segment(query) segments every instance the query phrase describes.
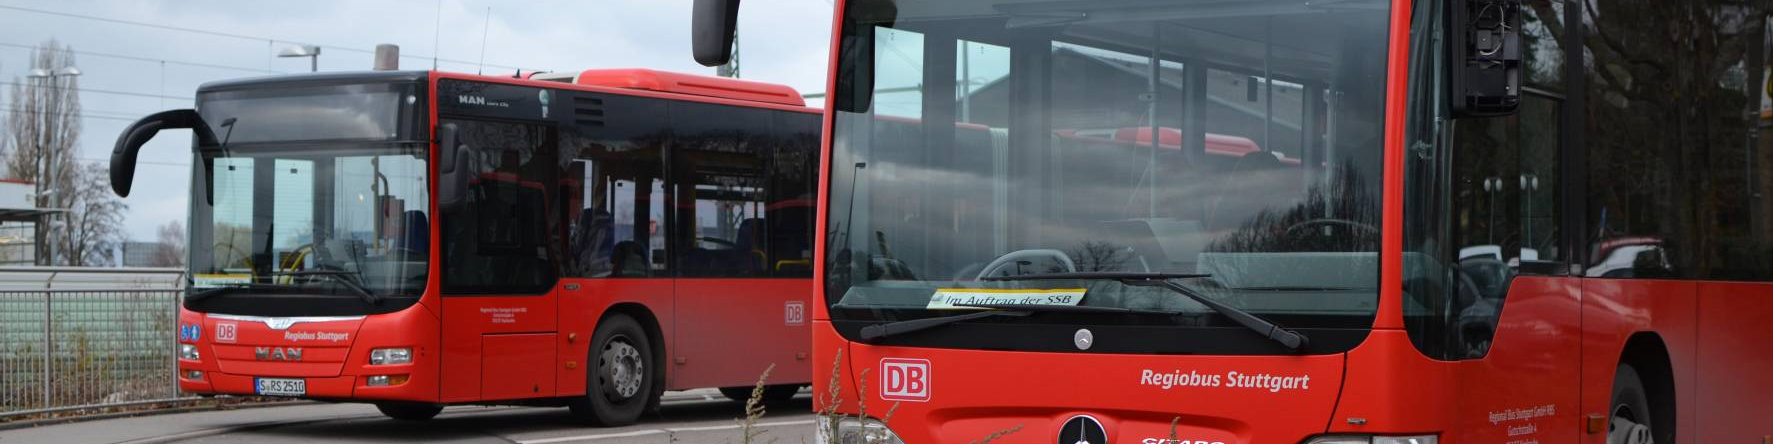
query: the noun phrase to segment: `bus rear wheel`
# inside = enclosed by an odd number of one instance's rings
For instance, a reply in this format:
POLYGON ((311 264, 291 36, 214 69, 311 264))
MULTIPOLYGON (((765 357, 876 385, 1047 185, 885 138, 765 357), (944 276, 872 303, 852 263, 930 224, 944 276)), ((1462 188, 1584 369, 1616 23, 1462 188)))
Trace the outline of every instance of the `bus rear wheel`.
POLYGON ((1617 368, 1610 405, 1607 436, 1606 440, 1607 444, 1657 444, 1652 428, 1654 418, 1651 405, 1642 381, 1635 369, 1628 364, 1622 364, 1617 368))
MULTIPOLYGON (((766 385, 760 400, 767 405, 781 404, 793 398, 793 397, 803 385, 797 384, 785 384, 781 385, 766 385)), ((719 388, 721 394, 735 402, 744 403, 748 401, 754 387, 723 387, 719 388)))
POLYGON ((656 387, 660 382, 654 376, 658 364, 652 348, 651 340, 639 323, 627 316, 617 314, 602 321, 593 335, 587 363, 587 386, 585 395, 572 401, 569 406, 574 417, 586 424, 604 426, 621 426, 635 423, 656 395, 656 387))
POLYGON ((403 421, 424 421, 432 419, 443 410, 443 406, 433 404, 411 403, 383 402, 375 404, 378 410, 386 416, 393 419, 403 421))

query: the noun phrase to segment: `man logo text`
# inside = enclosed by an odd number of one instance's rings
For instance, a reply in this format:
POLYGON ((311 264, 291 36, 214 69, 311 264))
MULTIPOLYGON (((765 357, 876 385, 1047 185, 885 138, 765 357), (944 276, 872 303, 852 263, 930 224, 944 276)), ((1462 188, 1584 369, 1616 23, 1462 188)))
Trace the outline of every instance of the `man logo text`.
POLYGON ((907 359, 887 358, 881 360, 881 399, 889 401, 928 402, 931 396, 930 375, 930 361, 922 359, 907 359))

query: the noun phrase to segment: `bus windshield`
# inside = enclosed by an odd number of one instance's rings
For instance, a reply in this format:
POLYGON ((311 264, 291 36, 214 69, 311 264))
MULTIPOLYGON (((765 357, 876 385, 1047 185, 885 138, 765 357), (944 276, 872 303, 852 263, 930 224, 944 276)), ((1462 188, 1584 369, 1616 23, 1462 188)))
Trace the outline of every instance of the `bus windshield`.
POLYGON ((191 195, 190 305, 233 314, 278 315, 362 314, 395 310, 405 305, 380 302, 387 298, 416 298, 426 285, 430 229, 430 204, 425 143, 390 139, 405 138, 398 123, 418 112, 401 94, 366 95, 348 99, 359 86, 349 86, 328 94, 309 88, 270 88, 225 96, 207 94, 199 105, 204 122, 215 129, 219 146, 198 146, 191 195), (282 311, 262 312, 264 301, 248 302, 258 297, 316 299, 319 306, 280 305, 282 311))
MULTIPOLYGON (((1224 324, 1203 305, 1159 288, 1123 285, 1111 279, 1003 279, 1016 275, 1084 272, 1206 274, 1175 283, 1289 327, 1367 328, 1376 307, 1379 277, 1380 208, 1387 4, 1381 1, 1109 2, 971 0, 937 1, 852 0, 843 10, 831 147, 825 289, 834 321, 882 322, 954 314, 955 301, 1029 303, 1028 295, 1083 294, 1079 299, 1052 298, 1043 302, 1197 314, 1208 325, 1224 324)), ((1178 320, 1149 315, 1135 322, 1176 326, 1178 320)))

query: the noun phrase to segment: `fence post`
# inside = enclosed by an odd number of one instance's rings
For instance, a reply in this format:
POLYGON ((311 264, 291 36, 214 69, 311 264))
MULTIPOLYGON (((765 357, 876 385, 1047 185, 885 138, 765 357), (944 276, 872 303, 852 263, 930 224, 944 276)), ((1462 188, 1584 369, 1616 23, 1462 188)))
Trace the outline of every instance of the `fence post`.
POLYGON ((182 330, 182 324, 179 318, 180 305, 182 304, 182 291, 176 291, 171 295, 170 314, 175 333, 172 337, 172 357, 169 370, 170 380, 169 398, 178 398, 180 394, 180 378, 178 366, 179 358, 179 342, 177 332, 182 330))
POLYGON ((53 293, 45 290, 44 295, 45 306, 44 311, 45 315, 44 324, 44 350, 42 395, 43 401, 41 408, 48 408, 52 406, 52 396, 53 352, 55 344, 53 325, 53 293))

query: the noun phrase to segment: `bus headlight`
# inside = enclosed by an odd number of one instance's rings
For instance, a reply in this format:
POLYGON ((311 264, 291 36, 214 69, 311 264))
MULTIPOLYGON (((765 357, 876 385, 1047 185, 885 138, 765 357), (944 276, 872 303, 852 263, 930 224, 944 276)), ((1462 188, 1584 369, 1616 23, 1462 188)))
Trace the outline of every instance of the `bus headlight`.
POLYGON ((195 361, 200 359, 200 355, 197 346, 193 344, 179 344, 179 358, 182 360, 188 360, 195 361))
POLYGON ((412 353, 410 348, 385 348, 371 350, 369 362, 372 365, 403 364, 411 363, 412 353))
POLYGON ((1390 436, 1344 435, 1328 435, 1311 438, 1304 444, 1438 444, 1438 437, 1434 435, 1390 436))
POLYGON ((872 419, 863 420, 841 417, 819 416, 816 421, 815 436, 815 442, 826 443, 855 444, 905 444, 891 429, 884 424, 872 419), (834 432, 838 438, 834 440, 831 436, 834 432))

